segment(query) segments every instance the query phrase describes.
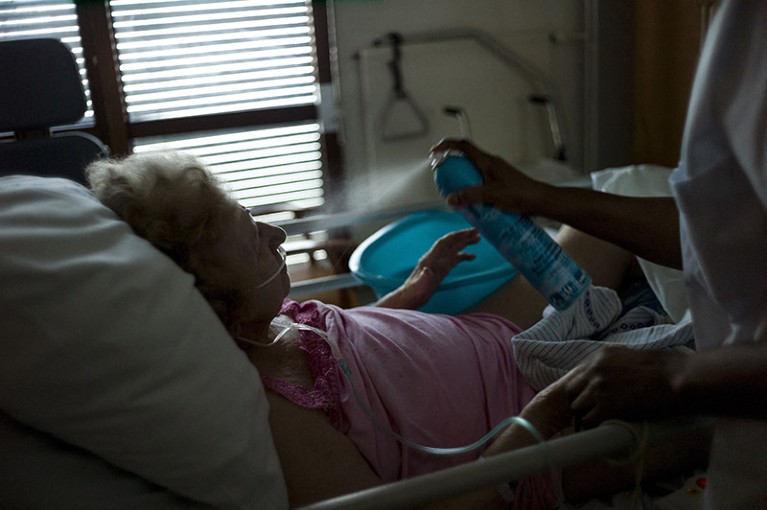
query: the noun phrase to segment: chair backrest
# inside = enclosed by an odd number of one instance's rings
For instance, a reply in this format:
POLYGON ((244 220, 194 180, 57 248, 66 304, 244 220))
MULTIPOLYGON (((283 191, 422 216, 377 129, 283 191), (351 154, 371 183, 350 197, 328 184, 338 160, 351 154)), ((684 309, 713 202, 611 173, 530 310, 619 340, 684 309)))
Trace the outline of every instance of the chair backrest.
POLYGON ((74 124, 81 119, 86 111, 87 105, 78 66, 69 48, 57 39, 19 39, 0 42, 0 132, 14 132, 15 139, 0 142, 0 175, 22 174, 29 175, 65 177, 81 183, 85 182, 83 170, 87 164, 108 154, 107 148, 96 138, 86 133, 72 132, 51 135, 50 130, 54 127, 74 124))

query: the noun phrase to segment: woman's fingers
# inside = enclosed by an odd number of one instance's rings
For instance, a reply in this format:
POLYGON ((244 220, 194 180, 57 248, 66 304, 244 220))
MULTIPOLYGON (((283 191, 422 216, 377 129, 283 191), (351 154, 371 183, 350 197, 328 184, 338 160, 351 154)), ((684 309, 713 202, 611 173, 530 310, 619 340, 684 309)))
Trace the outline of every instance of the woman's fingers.
POLYGON ((427 254, 432 256, 443 257, 457 254, 463 249, 472 244, 479 242, 480 237, 476 229, 469 228, 462 230, 453 232, 446 234, 437 240, 427 254))

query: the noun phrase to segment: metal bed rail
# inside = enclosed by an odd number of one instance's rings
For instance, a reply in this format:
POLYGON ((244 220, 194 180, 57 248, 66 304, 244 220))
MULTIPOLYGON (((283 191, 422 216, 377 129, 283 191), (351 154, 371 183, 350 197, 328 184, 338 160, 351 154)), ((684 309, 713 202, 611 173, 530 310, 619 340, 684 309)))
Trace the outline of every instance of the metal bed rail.
POLYGON ((350 510, 363 508, 367 510, 399 510, 417 508, 429 503, 446 499, 476 490, 523 478, 530 475, 549 471, 552 466, 559 468, 574 465, 594 459, 615 455, 638 447, 642 441, 648 443, 701 428, 712 423, 711 418, 691 418, 659 422, 646 425, 620 422, 607 422, 598 427, 548 441, 548 453, 544 454, 540 446, 535 445, 486 458, 481 462, 472 462, 440 471, 387 484, 305 506, 298 510, 350 510))

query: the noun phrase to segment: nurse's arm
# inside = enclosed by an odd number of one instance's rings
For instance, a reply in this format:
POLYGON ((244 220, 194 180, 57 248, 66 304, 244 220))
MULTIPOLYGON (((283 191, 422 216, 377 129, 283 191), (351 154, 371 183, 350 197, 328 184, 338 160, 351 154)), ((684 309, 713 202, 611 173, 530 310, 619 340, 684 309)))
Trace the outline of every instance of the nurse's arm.
POLYGON ((581 416, 584 424, 594 426, 607 419, 637 419, 660 418, 685 415, 720 416, 749 419, 767 419, 767 337, 763 336, 754 343, 726 346, 697 353, 683 354, 671 351, 641 351, 619 346, 607 347, 572 371, 565 386, 571 402, 573 414, 581 416))
POLYGON ((674 268, 681 268, 681 249, 679 239, 679 222, 678 213, 673 197, 627 197, 581 188, 570 188, 551 185, 528 177, 501 158, 488 154, 465 140, 442 140, 432 149, 436 155, 443 151, 457 149, 473 159, 485 179, 483 185, 461 189, 447 196, 447 202, 452 208, 481 203, 488 203, 505 210, 529 216, 543 216, 560 222, 621 247, 645 259, 674 268))
POLYGON ((547 186, 536 207, 535 214, 556 220, 621 247, 634 254, 647 260, 678 269, 682 266, 679 226, 679 213, 673 197, 627 197, 587 189, 547 186))
POLYGON ((690 413, 750 419, 767 419, 767 331, 762 339, 761 343, 727 346, 703 352, 689 357, 672 380, 672 389, 678 403, 690 413))

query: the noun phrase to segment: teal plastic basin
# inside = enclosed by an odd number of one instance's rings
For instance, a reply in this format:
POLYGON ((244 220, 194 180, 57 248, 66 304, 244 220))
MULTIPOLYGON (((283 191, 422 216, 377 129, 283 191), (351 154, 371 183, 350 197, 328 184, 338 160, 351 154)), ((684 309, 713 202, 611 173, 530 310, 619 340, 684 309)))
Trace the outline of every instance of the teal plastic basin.
MULTIPOLYGON (((416 213, 382 228, 361 243, 351 256, 350 269, 353 275, 364 284, 370 286, 379 298, 400 286, 412 272, 421 256, 426 253, 435 241, 446 233, 472 227, 461 215, 455 212, 434 210, 416 213)), ((419 309, 426 312, 455 315, 469 308, 491 294, 517 274, 516 269, 498 253, 492 245, 483 239, 479 243, 467 247, 464 251, 475 254, 477 259, 459 263, 444 280, 429 302, 419 309)))

